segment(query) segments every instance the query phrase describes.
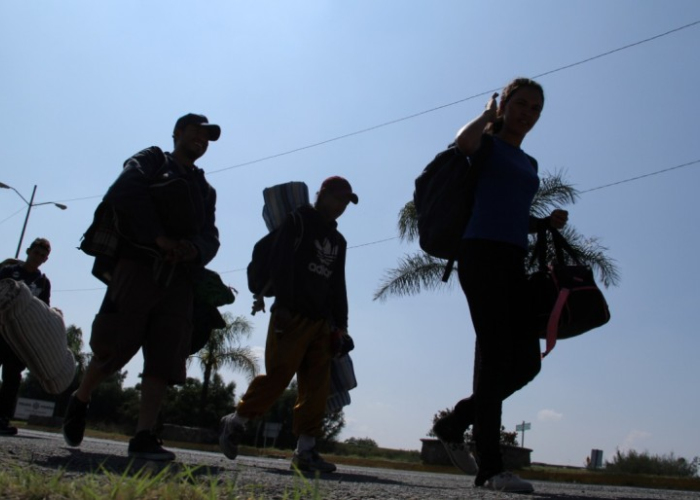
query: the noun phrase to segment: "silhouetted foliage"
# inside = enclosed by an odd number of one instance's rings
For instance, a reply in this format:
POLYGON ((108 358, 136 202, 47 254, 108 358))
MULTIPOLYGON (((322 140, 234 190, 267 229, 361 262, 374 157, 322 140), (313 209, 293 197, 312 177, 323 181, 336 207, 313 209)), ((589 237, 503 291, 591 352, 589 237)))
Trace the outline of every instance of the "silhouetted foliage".
POLYGON ((222 377, 217 372, 210 381, 205 407, 200 407, 202 388, 202 382, 194 378, 187 378, 185 385, 169 387, 160 415, 160 420, 165 423, 193 427, 209 428, 213 430, 217 430, 222 416, 234 411, 234 406, 235 383, 224 384, 222 377))
POLYGON ((210 387, 213 378, 218 375, 220 368, 227 368, 244 373, 251 381, 259 372, 258 359, 250 347, 241 345, 242 339, 247 338, 251 335, 253 328, 248 319, 243 316, 234 316, 227 312, 222 315, 227 325, 221 329, 216 329, 212 331, 208 341, 200 351, 192 356, 190 360, 197 359, 203 372, 203 381, 201 385, 200 401, 191 408, 206 408, 210 406, 208 402, 210 387))
MULTIPOLYGON (((442 281, 446 261, 431 256, 419 249, 413 253, 404 255, 399 261, 397 266, 386 271, 374 296, 374 300, 385 300, 392 296, 399 297, 417 295, 423 291, 446 290, 458 281, 457 264, 446 283, 442 281)), ((620 279, 620 272, 614 260, 608 256, 608 249, 595 237, 585 237, 577 232, 573 224, 569 224, 560 232, 570 244, 580 260, 591 266, 600 281, 605 287, 618 285, 620 279)), ((566 181, 562 172, 556 172, 542 177, 540 188, 534 198, 530 214, 541 218, 549 215, 552 209, 574 203, 578 197, 576 189, 566 181)), ((399 210, 398 229, 400 240, 407 242, 413 242, 418 240, 417 214, 412 199, 399 210)), ((536 237, 533 233, 530 237, 530 249, 528 253, 531 255, 536 237)))
POLYGON ((682 457, 677 457, 672 453, 665 455, 651 455, 647 452, 638 452, 634 450, 629 450, 624 454, 618 449, 611 462, 605 461, 605 471, 614 473, 641 474, 682 477, 694 477, 698 475, 700 464, 700 457, 695 457, 690 461, 682 457))

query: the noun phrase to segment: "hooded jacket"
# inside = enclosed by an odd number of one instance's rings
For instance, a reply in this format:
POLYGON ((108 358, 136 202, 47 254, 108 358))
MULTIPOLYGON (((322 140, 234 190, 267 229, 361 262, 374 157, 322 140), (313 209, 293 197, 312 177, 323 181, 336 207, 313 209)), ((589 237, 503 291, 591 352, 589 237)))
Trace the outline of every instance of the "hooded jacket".
POLYGON ((345 275, 345 266, 347 242, 338 230, 336 221, 327 221, 313 206, 307 205, 297 209, 300 221, 295 224, 293 217, 289 216, 279 229, 279 233, 271 251, 271 271, 272 287, 275 291, 275 301, 273 308, 283 307, 311 319, 327 319, 332 326, 347 330, 348 316, 348 308, 345 275))

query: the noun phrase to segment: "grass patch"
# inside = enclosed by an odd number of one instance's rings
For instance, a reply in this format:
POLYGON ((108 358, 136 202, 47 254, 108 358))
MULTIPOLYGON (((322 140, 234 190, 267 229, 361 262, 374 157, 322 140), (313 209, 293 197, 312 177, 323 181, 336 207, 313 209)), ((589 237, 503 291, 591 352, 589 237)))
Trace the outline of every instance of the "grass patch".
POLYGON ((596 471, 581 468, 577 469, 549 466, 533 466, 517 472, 524 479, 598 485, 621 486, 688 491, 700 491, 700 478, 683 478, 671 476, 646 475, 642 474, 621 474, 602 470, 596 471))
MULTIPOLYGON (((0 497, 16 500, 57 500, 61 499, 84 500, 109 499, 120 500, 168 500, 172 499, 193 500, 266 500, 263 495, 238 486, 234 479, 223 481, 215 476, 204 476, 195 474, 197 467, 164 468, 155 474, 145 468, 135 472, 127 471, 121 475, 103 471, 99 474, 91 474, 68 477, 62 470, 47 478, 46 473, 16 466, 0 469, 0 497)), ((318 481, 310 481, 300 475, 291 490, 270 498, 277 500, 321 500, 321 495, 318 486, 318 481)))

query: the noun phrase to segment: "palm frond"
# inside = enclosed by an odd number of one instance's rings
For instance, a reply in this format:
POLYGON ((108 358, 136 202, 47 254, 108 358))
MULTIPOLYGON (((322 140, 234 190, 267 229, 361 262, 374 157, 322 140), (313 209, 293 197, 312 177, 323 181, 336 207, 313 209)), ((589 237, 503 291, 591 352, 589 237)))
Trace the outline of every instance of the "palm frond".
MULTIPOLYGON (((385 300, 391 296, 405 296, 418 294, 423 290, 432 290, 444 288, 446 284, 441 281, 445 262, 420 252, 413 255, 407 255, 399 262, 397 267, 386 271, 378 289, 374 295, 374 300, 385 300)), ((562 233, 573 248, 578 260, 590 265, 604 287, 619 285, 620 275, 616 262, 607 255, 608 250, 594 237, 585 238, 568 224, 562 233)), ((531 209, 531 215, 542 218, 550 215, 553 209, 575 203, 579 195, 578 191, 566 181, 563 170, 543 175, 540 184, 540 188, 534 198, 531 209)), ((400 240, 412 242, 418 239, 417 215, 413 201, 408 201, 399 212, 398 228, 400 240)), ((529 270, 533 271, 537 266, 529 264, 529 270)), ((449 277, 451 283, 456 272, 449 277)), ((529 255, 535 240, 532 240, 529 255)), ((549 255, 548 259, 553 259, 554 255, 549 255)))
POLYGON ((222 315, 226 323, 224 328, 212 330, 208 341, 202 349, 192 357, 197 358, 203 371, 209 367, 215 375, 224 365, 238 370, 253 377, 258 374, 257 357, 249 347, 240 347, 241 340, 250 336, 253 330, 251 322, 245 316, 235 316, 227 312, 222 315))
POLYGON ((248 347, 236 347, 227 350, 221 353, 218 360, 219 368, 226 367, 236 370, 248 376, 249 380, 251 380, 259 374, 259 370, 254 352, 248 347))
POLYGON ((418 238, 417 214, 413 201, 408 201, 399 212, 398 226, 399 236, 402 241, 411 242, 418 238))
POLYGON ((552 209, 575 203, 579 195, 577 190, 571 185, 566 183, 563 171, 556 171, 555 173, 544 176, 541 180, 540 187, 533 200, 531 208, 531 215, 538 217, 545 217, 549 215, 552 209))
POLYGON ((405 255, 397 267, 386 272, 383 280, 374 295, 373 300, 385 300, 390 296, 405 296, 419 294, 423 289, 432 290, 449 287, 453 282, 453 278, 456 274, 456 267, 446 284, 441 279, 444 272, 445 261, 433 257, 423 252, 411 255, 405 255))

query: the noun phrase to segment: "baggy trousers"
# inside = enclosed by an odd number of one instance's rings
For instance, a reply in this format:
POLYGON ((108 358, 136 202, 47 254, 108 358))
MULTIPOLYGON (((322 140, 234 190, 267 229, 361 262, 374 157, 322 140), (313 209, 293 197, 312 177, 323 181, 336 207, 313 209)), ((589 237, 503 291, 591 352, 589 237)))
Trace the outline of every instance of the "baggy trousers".
POLYGON ((524 264, 525 252, 518 247, 504 243, 482 240, 466 240, 462 245, 458 266, 460 283, 466 295, 477 340, 473 402, 474 412, 474 437, 480 476, 487 478, 503 471, 500 443, 502 401, 534 379, 541 367, 541 358, 539 341, 527 314, 528 302, 524 264))
POLYGON ((281 332, 275 330, 275 313, 271 317, 266 341, 265 362, 266 373, 255 378, 237 406, 237 413, 242 416, 252 418, 262 416, 274 403, 288 386, 295 374, 297 375, 298 395, 294 410, 293 433, 298 436, 302 434, 317 437, 322 436, 322 425, 330 384, 331 344, 329 323, 325 320, 312 320, 296 314, 287 328, 281 332))
POLYGON ((116 372, 128 363, 141 348, 144 360, 143 376, 162 379, 171 384, 184 384, 186 380, 186 362, 190 351, 192 330, 193 288, 191 281, 185 275, 176 275, 169 286, 161 287, 155 282, 152 266, 141 262, 120 258, 115 270, 113 278, 108 288, 100 310, 93 322, 90 345, 94 355, 90 363, 97 365, 102 372, 109 374, 116 372))

